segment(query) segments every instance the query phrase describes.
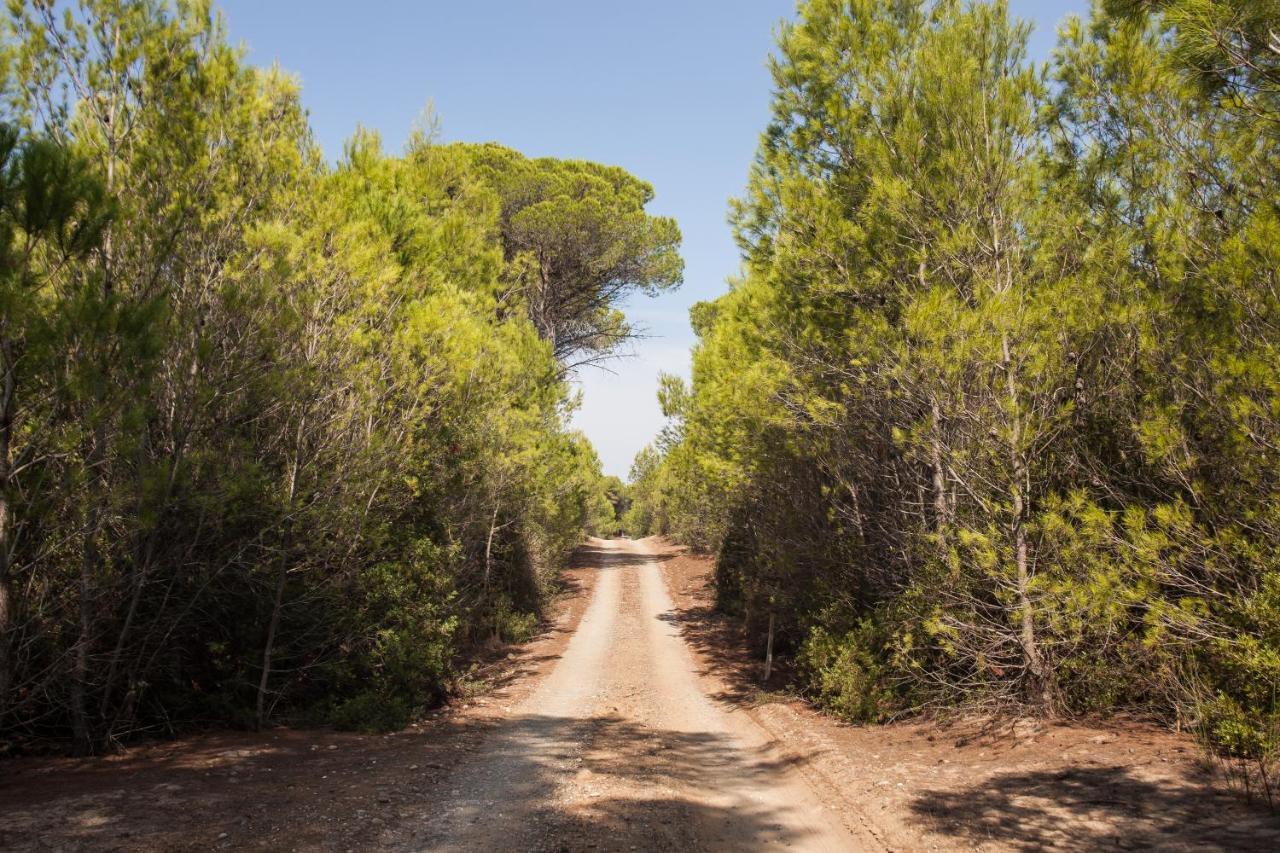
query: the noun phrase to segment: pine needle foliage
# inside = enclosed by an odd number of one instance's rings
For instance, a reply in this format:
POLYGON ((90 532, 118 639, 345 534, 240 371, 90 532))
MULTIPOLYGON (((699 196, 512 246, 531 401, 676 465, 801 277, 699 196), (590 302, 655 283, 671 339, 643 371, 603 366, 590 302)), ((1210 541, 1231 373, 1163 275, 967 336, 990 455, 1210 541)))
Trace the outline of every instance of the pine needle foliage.
POLYGON ((417 133, 401 156, 384 153, 376 133, 357 131, 336 165, 326 165, 311 136, 296 80, 276 68, 249 67, 206 0, 13 0, 0 25, 0 750, 53 739, 82 752, 100 751, 133 737, 204 725, 266 726, 276 721, 328 721, 351 728, 395 728, 449 691, 468 652, 492 642, 526 640, 536 628, 549 579, 587 529, 616 523, 596 454, 568 422, 576 400, 567 379, 576 354, 603 355, 629 333, 616 304, 631 288, 654 293, 680 282, 675 223, 644 213, 652 188, 619 169, 574 161, 531 160, 499 147, 440 145, 417 133), (579 264, 572 282, 557 279, 556 329, 546 326, 528 263, 531 246, 579 264))
POLYGON ((692 384, 680 394, 668 436, 636 460, 634 520, 716 553, 720 600, 758 634, 773 622, 816 698, 855 720, 881 720, 934 708, 978 705, 1054 716, 1136 709, 1199 728, 1221 751, 1269 766, 1276 756, 1280 677, 1275 592, 1280 571, 1280 299, 1280 218, 1276 40, 1280 12, 1274 3, 1222 0, 1105 3, 1061 26, 1052 60, 1040 66, 1026 60, 1027 29, 1000 2, 808 0, 780 34, 773 64, 773 109, 744 195, 732 207, 744 268, 725 296, 695 308, 692 384))

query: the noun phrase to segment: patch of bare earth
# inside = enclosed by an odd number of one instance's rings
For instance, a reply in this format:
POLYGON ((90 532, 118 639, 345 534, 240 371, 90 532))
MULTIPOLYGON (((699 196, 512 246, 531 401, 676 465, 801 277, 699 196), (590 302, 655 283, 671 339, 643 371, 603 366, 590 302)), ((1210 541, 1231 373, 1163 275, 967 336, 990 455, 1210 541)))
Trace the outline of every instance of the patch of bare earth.
POLYGON ((575 566, 562 573, 563 590, 540 637, 523 647, 494 651, 477 674, 487 686, 482 695, 459 701, 402 732, 384 736, 281 728, 262 733, 217 733, 137 746, 118 754, 93 758, 17 758, 0 761, 0 850, 77 850, 116 851, 237 849, 280 850, 362 850, 377 847, 388 827, 421 824, 432 814, 449 776, 479 750, 507 713, 558 660, 588 603, 597 574, 591 567, 575 566))
POLYGON ((795 756, 810 784, 850 822, 860 825, 885 848, 900 850, 957 849, 1002 850, 1077 849, 1280 850, 1280 817, 1261 806, 1249 804, 1206 767, 1192 738, 1132 720, 1091 724, 977 720, 905 723, 864 727, 843 724, 790 696, 760 692, 761 663, 748 653, 741 627, 713 611, 711 560, 667 543, 654 541, 683 636, 696 653, 706 691, 730 707, 744 711, 795 756))

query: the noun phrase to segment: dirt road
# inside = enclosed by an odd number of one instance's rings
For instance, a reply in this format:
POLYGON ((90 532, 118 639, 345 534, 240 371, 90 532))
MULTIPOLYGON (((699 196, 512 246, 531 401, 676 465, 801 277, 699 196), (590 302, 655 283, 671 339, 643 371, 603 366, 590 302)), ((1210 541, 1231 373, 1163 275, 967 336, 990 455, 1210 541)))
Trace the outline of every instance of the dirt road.
POLYGON ((548 675, 487 740, 482 751, 450 783, 446 799, 421 842, 425 848, 451 851, 600 849, 739 850, 775 847, 825 851, 867 849, 867 839, 857 839, 783 756, 770 748, 768 735, 747 717, 705 696, 692 657, 673 620, 673 607, 658 565, 643 542, 593 540, 600 571, 591 602, 565 652, 548 675))
POLYGON ((740 622, 714 612, 711 560, 660 540, 605 542, 593 539, 566 570, 545 631, 529 645, 492 650, 452 703, 399 732, 382 736, 284 727, 262 733, 218 732, 140 744, 120 753, 88 759, 28 756, 0 762, 0 850, 187 850, 336 851, 893 850, 996 851, 1138 849, 1231 851, 1280 849, 1280 815, 1246 802, 1201 760, 1193 739, 1141 721, 927 720, 868 727, 846 726, 789 694, 761 692, 759 658, 749 651, 740 622))

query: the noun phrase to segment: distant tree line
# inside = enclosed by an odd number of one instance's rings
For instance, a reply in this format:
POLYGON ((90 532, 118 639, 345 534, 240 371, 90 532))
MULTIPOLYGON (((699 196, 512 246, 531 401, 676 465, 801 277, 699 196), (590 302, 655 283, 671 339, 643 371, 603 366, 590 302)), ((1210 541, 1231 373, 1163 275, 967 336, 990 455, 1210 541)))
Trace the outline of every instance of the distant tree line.
POLYGON ((660 394, 671 426, 635 463, 630 517, 637 531, 664 531, 716 553, 720 605, 742 615, 762 646, 771 620, 813 697, 854 720, 883 720, 928 709, 973 705, 1052 715, 1135 709, 1195 727, 1227 754, 1269 762, 1280 747, 1280 37, 1280 5, 1272 0, 1115 0, 1063 25, 1051 61, 1039 66, 1026 60, 1027 25, 1010 19, 1003 2, 809 0, 780 35, 773 67, 773 109, 745 194, 732 208, 744 269, 725 296, 692 309, 697 337, 691 387, 671 378, 660 394))
POLYGON ((682 277, 676 225, 643 212, 653 190, 619 169, 576 161, 532 160, 498 145, 442 145, 417 132, 401 157, 384 154, 374 133, 356 132, 336 167, 326 165, 310 133, 295 81, 279 70, 248 67, 205 0, 84 0, 76 5, 36 0, 7 4, 0 53, 0 749, 55 738, 88 753, 142 734, 208 724, 263 725, 274 719, 328 721, 351 727, 395 727, 444 693, 466 651, 494 639, 521 639, 533 629, 548 577, 588 527, 613 524, 613 512, 595 452, 566 422, 576 399, 566 379, 573 366, 601 359, 631 333, 616 304, 625 293, 673 288, 682 277))

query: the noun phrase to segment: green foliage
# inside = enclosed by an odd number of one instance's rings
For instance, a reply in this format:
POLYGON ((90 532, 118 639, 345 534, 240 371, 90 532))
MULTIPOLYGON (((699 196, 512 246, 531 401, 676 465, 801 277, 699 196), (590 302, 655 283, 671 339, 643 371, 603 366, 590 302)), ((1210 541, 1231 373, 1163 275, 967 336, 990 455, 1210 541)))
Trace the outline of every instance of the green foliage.
POLYGON ((888 673, 883 663, 883 651, 875 645, 874 630, 869 622, 864 621, 854 630, 842 635, 832 634, 822 628, 815 628, 800 648, 797 659, 818 703, 835 714, 852 722, 867 723, 883 722, 896 708, 895 697, 886 684, 888 673))
POLYGON ((1047 714, 1089 714, 1131 707, 1202 727, 1218 748, 1262 765, 1271 760, 1280 677, 1276 595, 1280 491, 1274 452, 1280 440, 1279 220, 1273 180, 1280 162, 1272 3, 1201 0, 1116 1, 1063 24, 1053 61, 1039 68, 1025 61, 1026 29, 998 2, 848 3, 808 0, 778 36, 772 116, 733 220, 745 267, 726 294, 690 313, 697 335, 690 388, 664 385, 660 399, 672 422, 632 472, 632 522, 716 552, 719 599, 757 638, 772 613, 783 650, 798 646, 804 681, 818 701, 853 719, 970 703, 1047 714))
POLYGON ((412 709, 402 698, 385 696, 375 693, 360 693, 339 703, 330 714, 330 723, 339 730, 379 733, 397 731, 404 728, 412 719, 412 709))
POLYGON ((357 578, 354 600, 349 600, 351 629, 368 632, 362 641, 353 643, 341 663, 341 675, 353 684, 376 691, 379 695, 407 697, 412 702, 436 698, 450 673, 460 619, 452 586, 459 569, 454 555, 446 555, 428 539, 408 548, 397 562, 379 563, 361 570, 357 578))
POLYGON ((1141 21, 1147 15, 1158 12, 1165 27, 1172 37, 1171 60, 1204 95, 1221 99, 1235 110, 1252 115, 1257 130, 1275 135, 1274 119, 1280 112, 1280 60, 1275 49, 1275 22, 1280 19, 1280 4, 1273 0, 1106 0, 1105 7, 1114 14, 1141 21))
POLYGON ((1233 758, 1254 762, 1273 762, 1280 751, 1280 716, 1272 711, 1260 719, 1253 710, 1248 710, 1233 698, 1220 694, 1201 708, 1203 730, 1215 750, 1233 758))
POLYGON ((1230 696, 1221 693, 1199 705, 1199 735, 1208 752, 1217 757, 1231 782, 1242 787, 1250 797, 1258 788, 1274 808, 1275 771, 1280 754, 1280 714, 1275 711, 1274 701, 1262 710, 1244 705, 1230 696))
POLYGON ((677 251, 681 234, 673 219, 649 216, 643 209, 653 198, 653 188, 619 168, 581 161, 541 158, 531 160, 501 145, 458 146, 477 175, 496 191, 500 207, 499 226, 511 276, 522 297, 530 319, 559 360, 574 366, 597 361, 633 335, 617 304, 633 290, 650 296, 680 285, 684 264, 677 251))
POLYGON ((630 472, 629 493, 629 505, 622 515, 621 526, 632 538, 640 538, 654 534, 662 534, 667 532, 664 521, 656 512, 660 499, 658 478, 660 474, 660 456, 654 448, 646 447, 637 455, 630 472))
POLYGON ((510 603, 504 600, 500 600, 495 613, 495 635, 503 641, 510 643, 524 643, 530 641, 537 633, 540 621, 537 613, 531 612, 522 612, 512 609, 510 603))
POLYGON ((83 0, 73 10, 42 0, 7 4, 0 47, 0 271, 0 401, 0 732, 5 739, 67 738, 82 752, 102 748, 133 732, 212 722, 264 726, 274 719, 328 719, 345 728, 392 729, 444 693, 470 649, 495 639, 522 642, 536 630, 548 580, 588 529, 610 530, 622 484, 603 478, 592 446, 568 425, 576 399, 566 378, 575 359, 593 360, 629 333, 617 302, 630 291, 657 292, 680 282, 676 224, 644 213, 653 190, 620 169, 576 161, 532 160, 497 146, 442 146, 419 134, 400 157, 385 153, 375 133, 357 131, 337 165, 326 166, 311 137, 295 80, 274 69, 249 67, 207 2, 83 0))

